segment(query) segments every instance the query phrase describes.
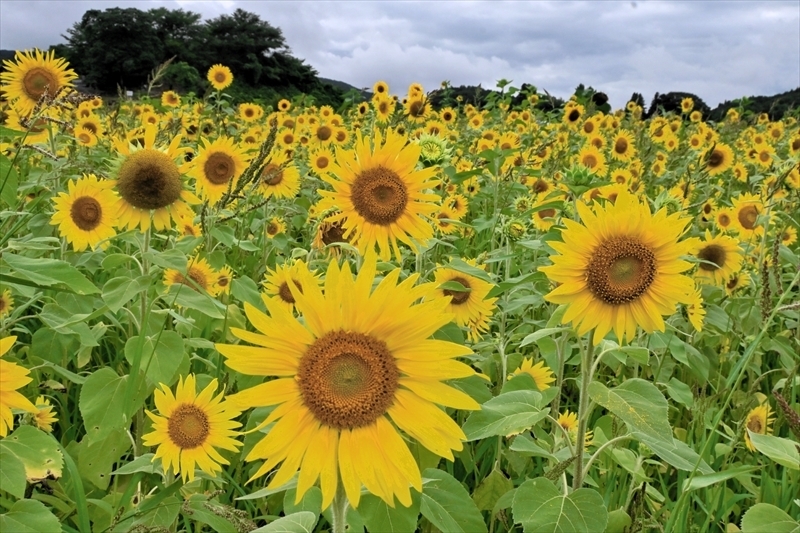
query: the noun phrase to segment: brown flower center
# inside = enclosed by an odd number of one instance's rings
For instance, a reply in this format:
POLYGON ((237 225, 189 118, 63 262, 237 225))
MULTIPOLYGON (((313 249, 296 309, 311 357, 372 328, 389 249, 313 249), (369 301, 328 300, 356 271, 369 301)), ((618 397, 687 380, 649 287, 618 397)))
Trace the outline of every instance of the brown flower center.
POLYGON ((740 209, 737 214, 737 218, 739 222, 744 228, 748 230, 752 230, 755 228, 757 219, 759 214, 759 210, 756 206, 751 204, 752 205, 747 205, 740 209))
POLYGON ((231 156, 223 152, 213 152, 207 159, 204 165, 204 176, 209 182, 215 185, 220 185, 228 183, 233 177, 235 172, 235 162, 231 156))
POLYGON ((316 132, 317 138, 321 141, 327 141, 333 135, 333 131, 328 125, 323 125, 318 128, 316 132))
POLYGON ((183 450, 196 448, 205 443, 210 431, 210 426, 208 416, 202 409, 195 405, 183 403, 179 405, 168 419, 168 434, 171 442, 183 450))
POLYGON ((182 183, 180 171, 174 161, 165 153, 152 149, 143 149, 130 154, 121 165, 118 176, 117 187, 122 198, 135 207, 142 209, 158 209, 170 205, 180 198, 182 183))
POLYGON ((614 151, 618 154, 623 154, 627 151, 628 145, 628 141, 623 137, 621 137, 616 140, 614 147, 614 151))
POLYGON ((403 214, 408 203, 408 195, 406 186, 397 173, 383 166, 379 166, 374 168, 362 171, 356 178, 351 187, 351 200, 355 209, 367 222, 386 226, 396 221, 403 214))
POLYGON ((326 245, 332 244, 333 243, 348 242, 348 239, 344 238, 345 231, 340 221, 335 222, 331 222, 323 224, 320 229, 322 242, 326 245))
POLYGON ((465 278, 458 276, 449 281, 458 283, 465 287, 466 291, 456 291, 449 289, 444 289, 443 292, 445 296, 452 296, 451 304, 455 305, 461 305, 469 300, 471 289, 469 282, 465 278))
POLYGON ((214 74, 214 78, 216 82, 220 84, 225 82, 227 78, 226 74, 222 71, 218 71, 214 74))
POLYGON ((595 168, 598 164, 598 160, 594 154, 587 154, 582 158, 581 163, 588 168, 591 169, 595 168))
MULTIPOLYGON (((278 296, 285 302, 291 304, 295 304, 296 301, 286 281, 283 281, 279 287, 278 296)), ((302 295, 303 292, 302 285, 296 280, 292 280, 292 281, 297 289, 302 295)))
POLYGON ((588 264, 586 276, 587 286, 593 295, 609 305, 620 305, 634 301, 645 293, 654 280, 657 268, 655 256, 650 248, 639 242, 622 237, 617 237, 605 241, 596 247, 588 264))
POLYGON ((715 271, 725 266, 726 256, 727 255, 725 249, 721 246, 717 244, 711 244, 706 246, 698 252, 698 257, 704 261, 699 264, 700 269, 711 272, 715 271))
POLYGON ((283 170, 279 166, 272 163, 268 163, 263 169, 261 173, 261 179, 263 184, 270 186, 275 186, 281 183, 284 179, 283 170))
POLYGON ((714 150, 709 157, 708 162, 708 167, 715 168, 723 164, 725 158, 723 153, 719 150, 714 150))
POLYGON ((82 196, 75 200, 70 210, 70 216, 73 222, 83 231, 90 231, 96 228, 100 225, 102 218, 102 208, 99 202, 94 198, 87 196, 82 196))
POLYGON ((532 187, 533 193, 539 194, 545 192, 550 189, 548 182, 540 178, 535 181, 532 187))
POLYGON ((761 434, 763 431, 763 425, 761 419, 756 416, 752 416, 747 423, 747 428, 752 432, 761 434))
POLYGON ((572 109, 568 115, 568 120, 571 122, 576 122, 580 117, 580 112, 576 109, 572 109))
POLYGON ((50 97, 55 94, 59 88, 58 78, 50 70, 40 67, 34 67, 25 73, 22 81, 25 93, 30 99, 38 101, 46 91, 50 97))
POLYGON ((354 332, 336 331, 330 332, 316 340, 308 349, 300 361, 297 377, 304 403, 319 422, 337 429, 351 429, 370 425, 392 405, 398 384, 399 372, 394 358, 384 342, 372 336, 354 332))

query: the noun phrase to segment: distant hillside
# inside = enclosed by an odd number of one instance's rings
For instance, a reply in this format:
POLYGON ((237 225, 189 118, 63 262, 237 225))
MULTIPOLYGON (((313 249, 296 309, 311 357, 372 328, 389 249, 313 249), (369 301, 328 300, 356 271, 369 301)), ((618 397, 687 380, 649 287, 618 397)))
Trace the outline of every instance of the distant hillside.
POLYGON ((321 77, 318 77, 319 81, 322 83, 330 85, 344 93, 346 93, 352 90, 358 91, 365 100, 372 98, 372 93, 364 89, 359 88, 351 85, 345 82, 325 78, 321 77))

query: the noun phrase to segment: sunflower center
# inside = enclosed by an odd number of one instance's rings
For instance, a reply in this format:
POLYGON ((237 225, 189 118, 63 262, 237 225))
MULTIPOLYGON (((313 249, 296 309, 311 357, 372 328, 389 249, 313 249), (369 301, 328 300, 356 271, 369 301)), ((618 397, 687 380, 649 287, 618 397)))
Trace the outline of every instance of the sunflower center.
POLYGON ((534 183, 532 187, 534 193, 539 194, 545 192, 549 189, 549 184, 543 179, 539 178, 534 183))
POLYGON ((130 154, 121 165, 118 176, 117 187, 122 198, 135 207, 142 209, 159 209, 170 205, 181 197, 182 183, 180 171, 174 161, 166 154, 154 149, 143 149, 130 154))
POLYGON ((748 205, 739 210, 737 214, 738 221, 745 229, 750 230, 755 228, 759 212, 757 207, 753 205, 748 205))
POLYGON ((710 244, 699 251, 698 257, 704 261, 698 265, 700 269, 711 272, 715 271, 721 268, 725 265, 726 255, 726 251, 722 246, 715 244, 710 244))
POLYGON ((23 80, 23 84, 25 92, 31 99, 38 100, 46 91, 51 95, 55 93, 59 86, 58 79, 47 69, 39 67, 34 67, 25 74, 23 80))
POLYGON ((322 241, 326 246, 333 243, 348 242, 344 237, 345 231, 340 221, 336 222, 329 223, 321 228, 321 237, 322 241))
POLYGON ((424 111, 424 102, 416 100, 410 104, 409 109, 409 115, 416 117, 422 115, 424 111))
POLYGON ((191 279, 196 285, 205 290, 208 288, 208 282, 205 273, 201 270, 193 266, 190 266, 187 273, 187 277, 184 277, 181 273, 177 275, 177 282, 188 286, 196 290, 195 285, 187 280, 187 278, 191 279))
POLYGON ((724 154, 720 151, 714 150, 709 157, 708 162, 708 166, 714 168, 719 166, 723 163, 724 159, 724 154))
POLYGON ((281 183, 284 177, 283 172, 278 165, 276 165, 273 163, 268 163, 264 168, 261 173, 261 177, 262 181, 265 185, 271 186, 275 186, 281 183))
POLYGON ((568 118, 569 122, 573 122, 577 121, 580 117, 580 113, 578 110, 574 109, 569 113, 568 118))
POLYGON ((204 175, 208 181, 215 185, 220 185, 228 183, 233 177, 235 169, 235 164, 232 158, 227 154, 220 152, 213 152, 208 158, 204 166, 204 175))
POLYGON ((586 154, 582 159, 582 164, 587 167, 587 168, 592 169, 596 167, 598 163, 598 161, 595 155, 591 154, 586 154))
POLYGON ((71 207, 70 214, 72 220, 82 231, 90 231, 96 228, 100 223, 102 219, 102 208, 99 202, 94 198, 87 196, 82 196, 75 200, 71 207))
POLYGON ((448 289, 443 290, 444 295, 452 297, 451 303, 454 305, 461 305, 468 301, 470 296, 471 288, 470 284, 465 278, 458 276, 449 281, 458 282, 468 290, 462 291, 456 291, 448 289))
POLYGON ((726 214, 721 214, 718 219, 718 221, 722 226, 727 227, 730 223, 730 219, 728 215, 726 214))
POLYGON ((221 71, 217 71, 214 75, 214 79, 216 82, 220 84, 226 81, 227 78, 225 73, 221 71))
POLYGON ((555 217, 556 212, 555 209, 550 208, 552 209, 545 209, 538 211, 538 216, 542 219, 551 218, 555 217))
POLYGON ((747 423, 747 428, 752 432, 761 434, 763 427, 762 423, 760 419, 756 417, 752 417, 747 423))
POLYGON ((356 211, 368 222, 375 224, 387 226, 396 221, 405 211, 408 201, 408 195, 406 186, 397 173, 382 166, 362 171, 356 178, 351 187, 351 200, 356 211))
POLYGON ((398 384, 399 372, 395 360, 384 342, 369 335, 354 332, 337 331, 328 333, 314 342, 300 361, 297 377, 304 403, 320 422, 337 429, 351 429, 370 425, 392 405, 398 384))
MULTIPOLYGON (((285 302, 290 304, 294 304, 296 300, 293 296, 287 282, 283 281, 279 287, 278 296, 285 302)), ((302 295, 303 291, 302 286, 297 280, 292 280, 295 286, 302 295)))
POLYGON ((317 157, 315 161, 316 165, 319 169, 323 169, 327 168, 329 164, 329 160, 327 156, 323 155, 317 157))
POLYGON ((617 154, 624 154, 626 151, 628 147, 628 143, 626 139, 622 137, 618 139, 617 139, 614 146, 614 149, 617 154))
POLYGON ((206 440, 210 432, 210 426, 208 417, 202 409, 192 404, 180 404, 173 412, 168 421, 168 433, 171 441, 181 449, 192 449, 202 445, 206 440))
POLYGON ((590 291, 598 298, 610 305, 620 305, 634 301, 644 294, 655 279, 656 269, 656 259, 651 249, 637 241, 622 237, 610 239, 600 244, 593 252, 587 268, 587 285, 590 291))
POLYGON ((319 140, 324 141, 329 140, 333 133, 333 131, 328 125, 323 125, 318 128, 316 134, 319 140))

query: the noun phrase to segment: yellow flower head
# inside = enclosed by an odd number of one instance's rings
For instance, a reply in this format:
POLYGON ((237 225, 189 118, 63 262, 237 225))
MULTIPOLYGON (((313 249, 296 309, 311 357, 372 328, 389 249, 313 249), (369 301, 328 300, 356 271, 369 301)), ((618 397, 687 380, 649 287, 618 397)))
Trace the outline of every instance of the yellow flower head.
POLYGON ((534 380, 538 389, 541 391, 548 389, 556 380, 552 371, 549 367, 545 365, 543 360, 537 363, 538 364, 533 365, 532 359, 524 359, 521 366, 513 372, 512 376, 518 375, 522 373, 528 373, 534 380))
POLYGON ((745 426, 744 437, 747 448, 751 451, 756 451, 750 438, 749 432, 765 435, 771 433, 771 425, 774 420, 771 409, 768 403, 763 403, 750 411, 747 416, 745 422, 745 426))
POLYGON ((15 110, 22 115, 27 115, 31 113, 36 105, 43 96, 54 97, 62 88, 71 87, 77 75, 72 69, 68 69, 68 63, 62 58, 56 59, 54 51, 44 52, 37 50, 17 51, 14 60, 4 60, 5 71, 0 76, 0 88, 15 110))
POLYGON ((60 232, 76 251, 82 251, 90 247, 95 248, 99 245, 102 249, 107 247, 110 239, 117 235, 114 227, 118 224, 119 198, 112 188, 115 182, 107 180, 100 180, 93 174, 88 174, 78 180, 68 182, 68 193, 62 192, 54 200, 55 212, 51 219, 51 225, 57 225, 60 232))
POLYGON ((232 84, 233 80, 233 76, 231 70, 226 66, 219 64, 214 64, 209 70, 207 74, 207 78, 215 90, 219 91, 223 90, 232 84))
POLYGON ((21 409, 33 414, 37 413, 37 409, 27 398, 17 391, 33 380, 28 376, 29 371, 16 363, 6 361, 1 359, 4 354, 8 352, 15 341, 17 336, 0 338, 0 437, 5 437, 13 427, 14 421, 13 409, 21 409))

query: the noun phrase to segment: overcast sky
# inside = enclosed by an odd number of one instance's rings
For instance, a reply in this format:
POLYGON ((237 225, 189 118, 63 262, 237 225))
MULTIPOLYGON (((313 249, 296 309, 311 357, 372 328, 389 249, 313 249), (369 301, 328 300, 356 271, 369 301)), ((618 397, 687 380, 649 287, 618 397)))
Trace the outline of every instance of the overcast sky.
POLYGON ((44 48, 63 41, 61 35, 89 9, 136 7, 143 10, 161 6, 200 13, 206 20, 242 7, 281 29, 293 54, 315 68, 322 77, 340 80, 359 87, 371 87, 376 80, 385 80, 393 93, 404 94, 410 82, 421 82, 427 91, 437 88, 444 79, 455 85, 480 85, 492 89, 500 78, 511 79, 518 88, 525 81, 562 98, 569 96, 580 82, 608 93, 614 107, 622 107, 634 90, 643 94, 648 104, 655 92, 683 91, 697 94, 712 107, 723 101, 752 95, 770 95, 800 87, 800 0, 778 1, 600 1, 570 2, 563 1, 475 2, 445 1, 365 1, 351 2, 210 0, 73 1, 0 0, 0 49, 44 48))

